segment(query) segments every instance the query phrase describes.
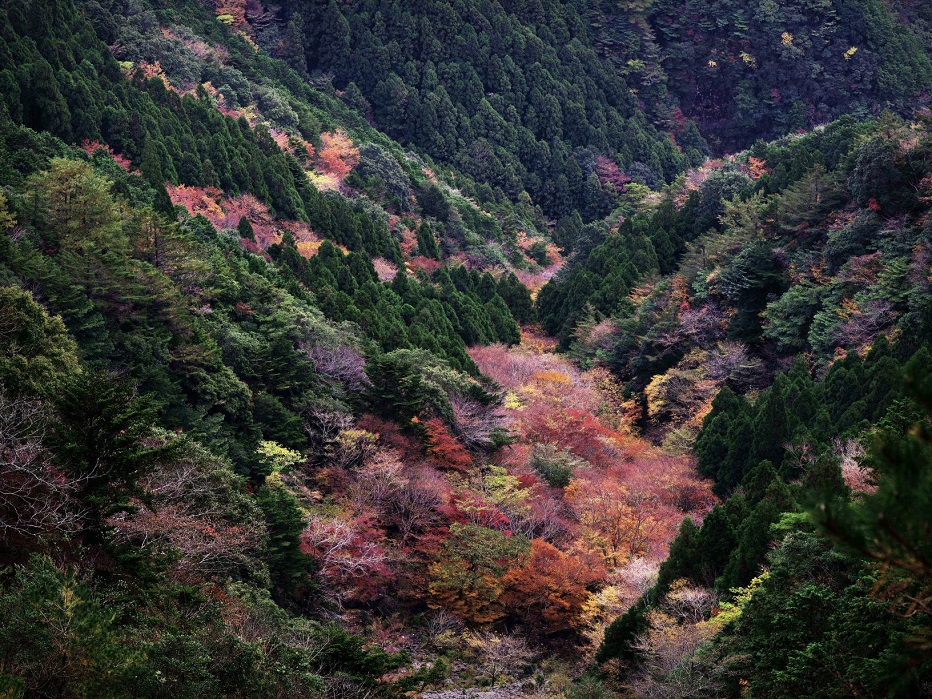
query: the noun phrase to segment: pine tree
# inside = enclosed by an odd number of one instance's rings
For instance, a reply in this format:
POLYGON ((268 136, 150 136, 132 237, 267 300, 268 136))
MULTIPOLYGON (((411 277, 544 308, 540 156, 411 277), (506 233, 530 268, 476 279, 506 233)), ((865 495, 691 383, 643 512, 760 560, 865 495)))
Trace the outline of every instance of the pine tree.
POLYGON ((165 178, 161 159, 155 138, 150 136, 146 140, 142 152, 141 160, 139 166, 140 171, 144 178, 155 188, 160 187, 164 187, 165 178))
POLYGON ((282 55, 289 64, 304 78, 308 78, 308 69, 306 57, 306 50, 304 42, 305 25, 303 17, 300 12, 295 12, 287 24, 284 34, 282 55))
POLYGON ((304 528, 305 521, 295 497, 281 486, 264 485, 256 494, 256 501, 265 516, 269 540, 267 558, 272 579, 274 597, 287 605, 299 605, 311 586, 309 576, 313 569, 313 560, 302 552, 300 536, 304 528))
POLYGON ((51 160, 48 170, 36 175, 30 180, 29 187, 34 192, 37 213, 51 244, 81 254, 88 254, 105 250, 113 252, 126 252, 127 240, 121 234, 121 215, 110 192, 111 183, 94 172, 89 164, 79 161, 56 158, 51 160))
POLYGON ((700 529, 695 525, 690 517, 686 517, 682 520, 677 536, 671 544, 668 558, 662 563, 658 576, 657 583, 651 593, 657 597, 663 596, 674 581, 681 578, 695 580, 697 576, 697 569, 701 559, 702 553, 700 546, 700 529))
POLYGON ((238 233, 240 238, 255 241, 255 236, 253 228, 248 219, 244 216, 242 216, 239 221, 237 228, 238 233))
POLYGON ((60 317, 50 316, 33 299, 29 293, 15 288, 0 287, 0 334, 5 350, 0 359, 0 387, 9 396, 32 395, 50 398, 59 395, 65 384, 80 370, 77 355, 77 346, 69 335, 60 317))
POLYGON ((779 520, 782 514, 793 509, 791 493, 783 481, 772 470, 772 479, 763 497, 753 508, 750 514, 740 525, 737 532, 738 546, 733 549, 719 583, 722 591, 748 584, 758 574, 765 561, 765 557, 776 537, 771 531, 771 526, 779 520))
POLYGON ((439 247, 435 236, 429 224, 424 220, 417 230, 417 234, 418 248, 421 255, 426 257, 441 260, 439 247))
POLYGON ((59 418, 51 433, 51 447, 64 473, 80 484, 80 497, 87 508, 85 528, 93 540, 99 540, 109 516, 131 508, 130 498, 140 496, 139 481, 162 461, 179 448, 180 440, 160 444, 147 441, 157 414, 157 406, 152 399, 138 396, 134 386, 126 380, 110 375, 85 371, 73 376, 54 401, 59 418))
POLYGON ((789 379, 784 375, 779 375, 772 386, 761 399, 754 422, 750 454, 752 464, 766 459, 777 466, 782 463, 786 443, 792 436, 792 421, 786 405, 786 397, 789 392, 789 379))
POLYGON ((737 538, 733 519, 724 505, 716 505, 713 509, 704 519, 697 541, 700 563, 694 575, 696 582, 711 587, 715 585, 715 581, 723 572, 728 562, 731 553, 737 544, 737 538))

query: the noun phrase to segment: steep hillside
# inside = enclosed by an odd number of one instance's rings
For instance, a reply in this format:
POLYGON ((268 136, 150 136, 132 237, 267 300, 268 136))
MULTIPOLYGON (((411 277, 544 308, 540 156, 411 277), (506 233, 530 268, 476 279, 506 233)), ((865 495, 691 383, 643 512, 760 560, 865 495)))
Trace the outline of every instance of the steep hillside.
POLYGON ((856 125, 844 119, 814 133, 766 144, 693 173, 652 211, 638 214, 540 293, 539 304, 544 321, 577 312, 581 320, 564 341, 584 363, 611 366, 636 404, 644 431, 672 452, 694 452, 699 473, 712 479, 722 501, 701 523, 685 519, 654 586, 609 628, 598 658, 614 670, 633 696, 928 696, 929 568, 924 562, 929 539, 928 364, 932 297, 929 274, 929 183, 932 172, 929 121, 924 117, 909 125, 890 119, 856 125), (668 224, 713 204, 720 212, 717 225, 688 243, 673 273, 624 286, 609 280, 633 265, 624 247, 640 227, 662 237, 668 224), (629 290, 627 297, 611 297, 610 289, 629 290))
POLYGON ((724 388, 712 404, 696 443, 700 471, 715 478, 715 490, 726 498, 699 526, 686 518, 652 589, 609 627, 598 657, 611 665, 638 698, 658 695, 735 697, 862 696, 928 697, 930 618, 927 610, 932 580, 928 566, 930 495, 928 344, 914 351, 906 339, 891 345, 881 338, 863 360, 854 354, 834 364, 822 379, 813 379, 802 359, 752 402, 724 388))
POLYGON ((512 2, 448 2, 394 3, 280 2, 279 23, 259 27, 246 11, 241 27, 300 70, 332 76, 337 87, 382 130, 405 143, 415 144, 440 162, 455 166, 473 178, 477 196, 485 202, 494 193, 513 198, 525 190, 551 217, 560 217, 578 209, 586 220, 601 218, 613 208, 609 177, 619 166, 635 179, 650 184, 669 180, 688 165, 700 163, 707 147, 693 125, 683 122, 670 128, 656 129, 626 81, 595 51, 585 11, 569 1, 512 2))
POLYGON ((927 85, 928 13, 920 3, 865 0, 705 5, 661 2, 265 2, 258 0, 29 0, 0 6, 0 610, 0 697, 351 698, 464 696, 603 697, 923 697, 930 687, 928 342, 932 333, 932 120, 925 114, 859 119, 887 106, 907 115, 927 85), (692 115, 724 149, 850 111, 852 116, 712 161, 692 115))
POLYGON ((886 108, 908 114, 917 106, 928 103, 932 69, 929 52, 932 41, 932 16, 927 3, 910 1, 884 2, 877 0, 794 0, 776 3, 770 0, 699 2, 685 0, 650 0, 635 2, 588 2, 596 34, 596 44, 648 104, 658 105, 653 117, 673 124, 679 109, 686 118, 695 120, 704 136, 721 152, 749 147, 756 139, 770 139, 823 124, 844 114, 877 115, 886 108))
MULTIPOLYGON (((310 86, 290 67, 265 55, 237 17, 202 4, 86 3, 59 0, 10 6, 2 18, 4 88, 0 113, 0 283, 5 353, 0 365, 3 448, 0 553, 6 571, 2 606, 21 610, 0 625, 3 691, 51 696, 394 696, 440 684, 498 683, 538 672, 555 694, 569 687, 580 657, 591 657, 607 622, 640 594, 686 512, 701 517, 713 498, 687 459, 668 457, 630 434, 604 376, 582 375, 556 355, 508 350, 535 314, 530 295, 562 262, 543 212, 526 196, 475 201, 472 181, 407 151, 368 124, 325 84, 310 86), (607 519, 600 504, 606 491, 617 501, 607 519), (54 630, 67 622, 81 629, 62 638, 54 630), (629 574, 618 572, 630 558, 639 561, 629 574)), ((598 184, 608 203, 621 195, 598 184)))
POLYGON ((930 293, 927 276, 928 224, 929 131, 925 121, 909 125, 889 120, 867 124, 841 120, 813 133, 758 146, 725 161, 715 161, 690 174, 656 204, 608 231, 602 230, 591 253, 578 255, 538 297, 539 315, 545 327, 560 334, 563 344, 585 361, 603 361, 614 368, 643 409, 642 424, 660 426, 673 443, 687 446, 717 389, 725 385, 741 392, 764 387, 799 354, 804 354, 818 373, 848 353, 865 353, 878 337, 909 337, 915 345, 927 336, 930 293), (654 278, 639 277, 634 270, 654 271, 654 278))

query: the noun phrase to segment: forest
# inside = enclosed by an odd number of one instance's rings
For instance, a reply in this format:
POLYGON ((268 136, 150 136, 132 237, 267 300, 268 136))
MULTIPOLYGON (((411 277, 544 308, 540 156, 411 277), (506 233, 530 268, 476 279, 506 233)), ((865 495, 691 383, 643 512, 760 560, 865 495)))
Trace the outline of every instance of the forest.
POLYGON ((749 699, 932 697, 932 110, 932 10, 916 0, 623 0, 446 0, 409 2, 314 0, 0 0, 0 698, 479 699, 749 699))

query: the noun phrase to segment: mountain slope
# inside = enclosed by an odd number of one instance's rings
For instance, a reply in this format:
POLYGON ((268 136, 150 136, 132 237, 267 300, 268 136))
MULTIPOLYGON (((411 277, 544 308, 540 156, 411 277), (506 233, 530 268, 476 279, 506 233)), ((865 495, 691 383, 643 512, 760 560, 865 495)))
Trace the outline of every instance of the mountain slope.
POLYGON ((581 357, 598 358, 612 365, 643 404, 645 423, 663 424, 665 433, 698 415, 723 382, 740 391, 762 386, 803 352, 820 372, 844 354, 867 351, 877 337, 911 336, 917 343, 927 332, 928 283, 923 272, 927 245, 928 128, 923 121, 909 126, 889 120, 873 123, 842 120, 814 133, 758 146, 729 160, 715 162, 684 180, 654 207, 625 221, 617 231, 599 233, 600 244, 586 255, 578 254, 537 299, 541 321, 581 357), (656 263, 632 265, 631 247, 637 230, 653 251, 668 250, 656 263), (638 277, 633 269, 670 270, 652 280, 638 277))
POLYGON ((505 3, 487 2, 378 3, 292 2, 282 4, 282 25, 254 33, 261 44, 272 47, 284 41, 280 54, 294 62, 301 53, 304 69, 332 74, 336 85, 365 99, 360 103, 380 129, 404 142, 415 144, 440 162, 454 165, 473 178, 481 199, 488 199, 487 186, 513 198, 526 191, 554 218, 578 209, 586 220, 603 216, 612 208, 596 169, 601 157, 652 183, 667 180, 688 165, 700 162, 706 146, 693 127, 677 125, 677 142, 651 124, 625 82, 594 50, 585 15, 567 2, 505 3), (299 36, 298 45, 287 43, 299 36))
MULTIPOLYGON (((416 3, 262 2, 258 0, 34 0, 3 5, 0 29, 0 608, 0 695, 63 697, 396 697, 486 689, 557 697, 794 695, 920 696, 928 682, 927 468, 924 378, 929 334, 929 128, 927 118, 840 121, 695 168, 707 146, 654 65, 661 49, 645 44, 629 63, 609 34, 627 23, 643 38, 671 4, 558 2, 416 3), (560 343, 530 325, 538 318, 560 343)), ((886 9, 867 0, 842 7, 878 10, 868 42, 825 74, 867 55, 895 81, 882 86, 873 72, 855 107, 871 110, 882 95, 904 112, 920 98, 885 60, 923 31, 921 6, 896 6, 916 24, 913 35, 886 9)), ((828 2, 789 5, 793 48, 811 33, 842 39, 860 14, 819 30, 828 2)), ((797 107, 783 102, 753 116, 777 134, 797 107)), ((744 112, 708 127, 749 138, 744 112)), ((726 56, 736 38, 722 31, 696 39, 726 56)), ((804 51, 794 85, 809 100, 811 56, 804 51)), ((706 26, 708 10, 690 5, 683 14, 706 26)), ((921 80, 921 50, 904 65, 921 80)), ((723 3, 721 20, 741 11, 723 3)))
POLYGON ((932 78, 930 17, 925 3, 864 0, 795 1, 777 3, 767 0, 739 3, 726 0, 710 3, 679 0, 620 3, 594 2, 589 7, 598 30, 596 43, 648 100, 679 108, 722 153, 748 147, 757 139, 772 139, 800 129, 805 130, 850 113, 865 117, 887 109, 907 114, 929 100, 928 87, 932 78))
MULTIPOLYGON (((621 675, 639 697, 663 692, 720 696, 870 696, 927 696, 930 571, 922 562, 929 524, 927 454, 928 396, 923 367, 928 360, 932 296, 928 273, 930 146, 928 119, 909 124, 890 119, 856 125, 846 119, 813 133, 758 146, 697 176, 693 183, 700 193, 719 191, 715 179, 740 183, 722 206, 719 224, 692 241, 673 273, 642 285, 614 303, 607 318, 597 314, 599 296, 589 296, 590 316, 577 326, 570 350, 586 361, 612 365, 639 406, 645 432, 675 451, 691 451, 722 502, 701 523, 685 520, 653 587, 609 628, 598 658, 621 661, 621 675)), ((582 307, 587 297, 572 298, 572 260, 565 280, 540 295, 542 317, 549 317, 545 304, 562 295, 582 307)), ((602 260, 629 265, 624 256, 598 255, 618 243, 611 237, 584 262, 575 276, 597 273, 602 260)), ((662 222, 668 199, 646 220, 662 222)), ((683 213, 692 200, 680 193, 683 213)))

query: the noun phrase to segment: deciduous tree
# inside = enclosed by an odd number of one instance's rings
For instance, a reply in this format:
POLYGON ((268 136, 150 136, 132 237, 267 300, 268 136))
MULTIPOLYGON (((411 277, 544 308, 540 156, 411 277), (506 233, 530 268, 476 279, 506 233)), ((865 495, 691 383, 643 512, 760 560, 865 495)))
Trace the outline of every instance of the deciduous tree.
POLYGON ((505 608, 519 617, 530 627, 544 634, 550 634, 575 628, 578 624, 583 605, 589 595, 589 589, 605 579, 605 571, 600 561, 594 557, 585 555, 577 556, 565 553, 541 539, 531 541, 530 555, 522 567, 513 569, 502 579, 506 590, 501 599, 505 608))
POLYGON ((439 557, 430 565, 429 602, 432 607, 446 609, 464 621, 479 624, 493 622, 505 616, 506 612, 501 600, 505 587, 503 579, 510 568, 521 564, 530 546, 527 539, 474 525, 453 523, 450 528, 450 537, 442 544, 439 557))

